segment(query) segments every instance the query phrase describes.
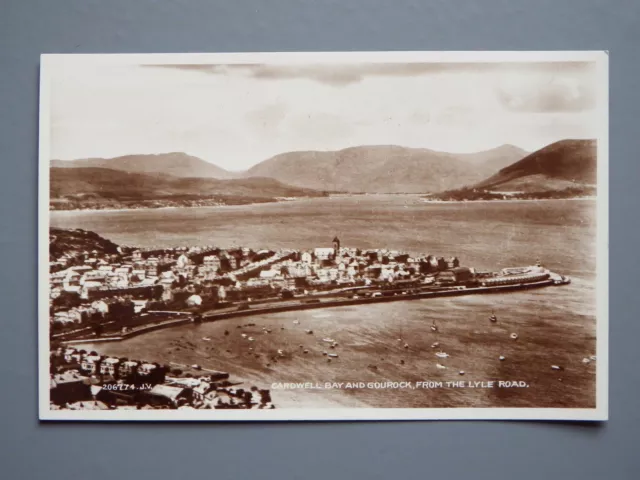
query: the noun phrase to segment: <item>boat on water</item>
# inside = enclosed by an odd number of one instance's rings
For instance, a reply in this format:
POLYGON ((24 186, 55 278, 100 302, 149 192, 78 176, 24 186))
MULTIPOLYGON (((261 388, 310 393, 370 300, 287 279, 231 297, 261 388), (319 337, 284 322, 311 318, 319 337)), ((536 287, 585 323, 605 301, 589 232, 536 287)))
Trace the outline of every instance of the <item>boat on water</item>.
POLYGON ((566 285, 571 283, 571 281, 570 277, 554 274, 551 278, 553 281, 554 285, 566 285))

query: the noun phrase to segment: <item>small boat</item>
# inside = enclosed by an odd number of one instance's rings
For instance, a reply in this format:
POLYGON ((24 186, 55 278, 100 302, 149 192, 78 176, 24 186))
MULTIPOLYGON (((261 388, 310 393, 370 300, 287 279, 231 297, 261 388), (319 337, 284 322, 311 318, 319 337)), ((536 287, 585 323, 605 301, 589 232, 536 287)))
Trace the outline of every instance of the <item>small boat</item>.
POLYGON ((496 315, 492 313, 490 317, 489 316, 489 320, 493 323, 496 323, 497 321, 497 317, 496 315))
POLYGON ((207 337, 202 337, 202 340, 207 341, 211 341, 211 338, 207 337))
POLYGON ((337 358, 338 356, 338 354, 329 353, 328 356, 329 357, 333 358, 337 358))
POLYGON ((436 363, 436 367, 439 369, 446 369, 447 367, 442 365, 438 363, 437 365, 436 363))
POLYGON ((335 340, 327 337, 328 338, 325 338, 321 339, 325 342, 330 343, 335 343, 335 340))
POLYGON ((450 355, 444 352, 439 352, 435 354, 438 358, 446 358, 450 355))

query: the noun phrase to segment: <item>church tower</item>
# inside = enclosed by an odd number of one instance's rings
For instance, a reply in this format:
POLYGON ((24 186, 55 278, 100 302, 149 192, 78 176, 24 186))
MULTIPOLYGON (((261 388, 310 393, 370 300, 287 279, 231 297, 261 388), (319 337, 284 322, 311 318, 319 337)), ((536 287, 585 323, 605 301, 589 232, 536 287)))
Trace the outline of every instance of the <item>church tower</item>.
POLYGON ((333 240, 334 258, 337 258, 339 254, 340 248, 340 241, 336 235, 333 240))

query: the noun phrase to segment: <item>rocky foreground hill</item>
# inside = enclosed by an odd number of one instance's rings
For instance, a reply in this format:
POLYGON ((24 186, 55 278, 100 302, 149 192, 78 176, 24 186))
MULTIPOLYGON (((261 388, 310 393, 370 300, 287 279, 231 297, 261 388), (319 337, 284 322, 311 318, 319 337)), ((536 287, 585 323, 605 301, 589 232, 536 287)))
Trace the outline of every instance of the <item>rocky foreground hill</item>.
POLYGON ((108 240, 93 232, 80 229, 63 229, 51 227, 49 230, 49 251, 50 259, 54 260, 64 255, 74 256, 82 254, 86 251, 90 253, 96 250, 100 255, 113 254, 118 254, 118 245, 108 240))

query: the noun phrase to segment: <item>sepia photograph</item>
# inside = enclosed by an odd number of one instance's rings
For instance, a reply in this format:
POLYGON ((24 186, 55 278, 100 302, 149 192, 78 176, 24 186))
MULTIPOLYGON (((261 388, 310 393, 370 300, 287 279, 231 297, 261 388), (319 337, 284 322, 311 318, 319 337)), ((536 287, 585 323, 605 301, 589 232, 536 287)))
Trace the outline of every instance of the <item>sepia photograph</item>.
POLYGON ((608 420, 608 53, 591 51, 557 52, 408 52, 41 55, 39 167, 39 418, 43 420, 451 420, 455 419, 608 420))

